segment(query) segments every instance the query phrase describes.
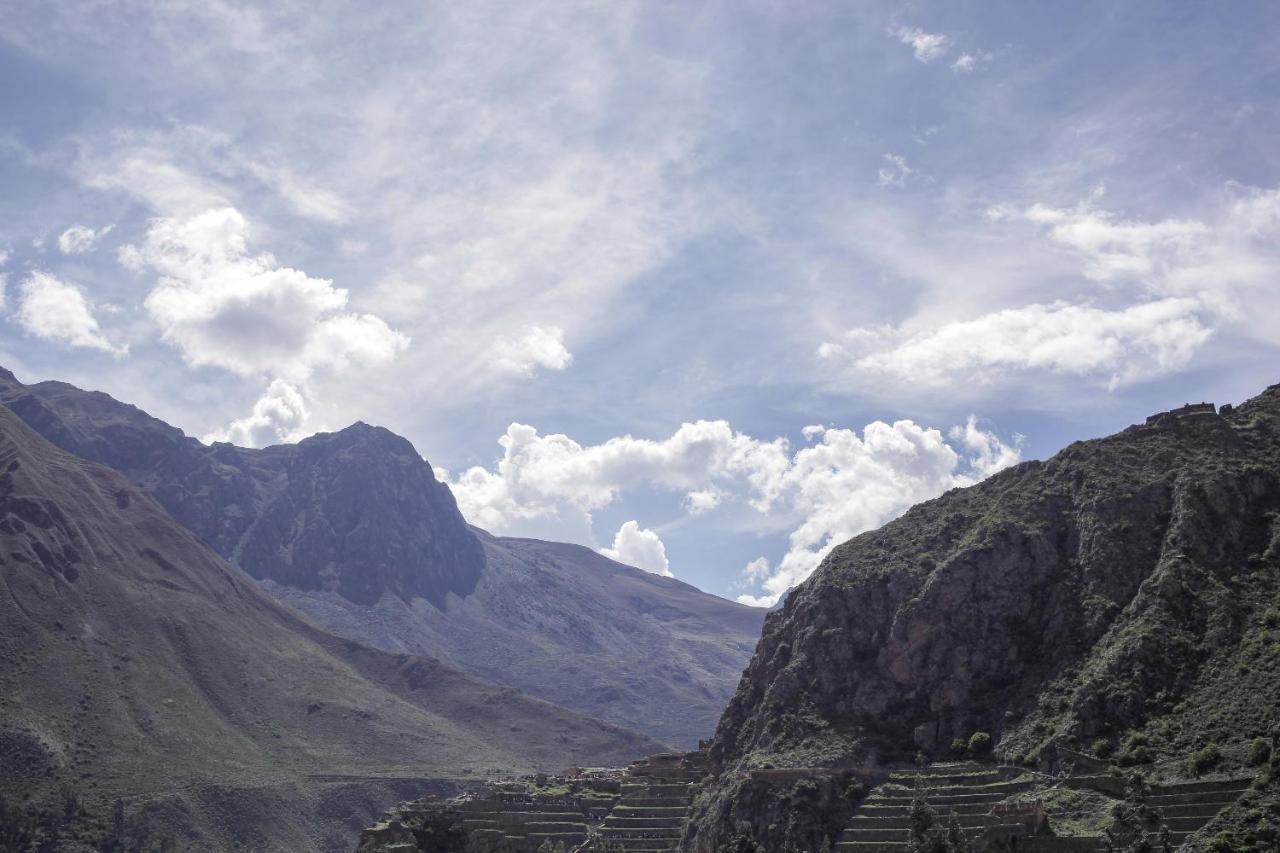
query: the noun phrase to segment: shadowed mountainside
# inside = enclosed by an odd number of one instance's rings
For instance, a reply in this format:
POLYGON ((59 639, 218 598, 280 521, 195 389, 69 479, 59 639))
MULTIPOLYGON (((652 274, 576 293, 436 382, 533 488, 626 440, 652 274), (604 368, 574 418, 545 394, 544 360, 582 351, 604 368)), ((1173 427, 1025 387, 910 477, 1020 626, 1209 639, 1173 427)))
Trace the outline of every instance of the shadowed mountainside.
POLYGON ((224 556, 261 581, 265 589, 314 618, 329 631, 390 651, 432 655, 482 678, 685 747, 710 735, 757 641, 764 613, 621 564, 579 546, 491 536, 466 525, 450 492, 406 440, 386 430, 361 424, 291 444, 253 450, 222 444, 206 446, 173 427, 107 395, 52 381, 23 386, 10 374, 0 370, 0 400, 58 447, 115 468, 149 491, 171 515, 224 556))
POLYGON ((297 444, 250 451, 222 443, 209 447, 137 409, 99 392, 88 392, 58 381, 24 387, 8 372, 0 371, 0 400, 52 443, 81 457, 107 465, 148 490, 173 517, 252 576, 303 589, 330 589, 354 603, 371 604, 387 593, 407 600, 418 596, 438 606, 450 592, 464 596, 472 590, 484 566, 484 553, 468 530, 447 487, 436 480, 431 469, 406 440, 386 430, 358 423, 339 433, 319 435, 297 444))
POLYGON ((149 812, 161 829, 178 835, 178 849, 255 850, 349 849, 360 826, 389 803, 430 786, 504 773, 559 769, 569 764, 619 764, 660 747, 660 743, 515 692, 482 684, 436 660, 373 650, 322 632, 270 597, 173 520, 147 495, 116 472, 58 450, 0 406, 0 768, 0 792, 38 796, 70 791, 100 808, 120 797, 132 812, 149 812))
POLYGON ((474 592, 465 598, 451 597, 442 611, 422 601, 406 602, 386 596, 373 607, 354 607, 333 593, 308 592, 268 583, 272 594, 311 615, 337 634, 357 637, 386 650, 433 654, 487 681, 509 685, 636 730, 654 732, 670 743, 692 745, 709 735, 737 683, 758 635, 763 613, 707 595, 683 583, 624 566, 580 545, 495 537, 477 529, 488 563, 474 592))
POLYGON ((712 752, 729 770, 704 797, 687 850, 717 851, 750 820, 741 803, 745 790, 741 770, 749 767, 846 766, 909 760, 917 750, 945 758, 953 739, 990 732, 996 753, 1008 761, 1035 763, 1051 749, 1070 748, 1136 765, 1159 759, 1178 759, 1213 742, 1228 755, 1244 756, 1250 739, 1268 735, 1280 721, 1280 465, 1280 385, 1236 408, 1167 414, 1108 438, 1072 444, 1047 462, 1029 462, 917 506, 897 520, 839 546, 767 621, 761 643, 717 729, 712 752))

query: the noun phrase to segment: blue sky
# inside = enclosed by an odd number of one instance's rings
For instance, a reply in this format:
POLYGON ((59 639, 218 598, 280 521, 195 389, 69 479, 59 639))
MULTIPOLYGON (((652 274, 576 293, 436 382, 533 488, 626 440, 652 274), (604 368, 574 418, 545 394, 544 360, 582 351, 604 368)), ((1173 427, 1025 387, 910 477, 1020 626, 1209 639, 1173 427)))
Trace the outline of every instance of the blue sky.
POLYGON ((497 532, 579 541, 717 593, 765 604, 805 575, 831 544, 884 522, 918 500, 1189 400, 1237 401, 1280 379, 1280 179, 1276 152, 1280 9, 1270 3, 384 3, 0 3, 0 276, 0 360, 27 381, 56 377, 115 394, 204 439, 265 445, 364 420, 400 431, 449 479, 468 518, 497 532))

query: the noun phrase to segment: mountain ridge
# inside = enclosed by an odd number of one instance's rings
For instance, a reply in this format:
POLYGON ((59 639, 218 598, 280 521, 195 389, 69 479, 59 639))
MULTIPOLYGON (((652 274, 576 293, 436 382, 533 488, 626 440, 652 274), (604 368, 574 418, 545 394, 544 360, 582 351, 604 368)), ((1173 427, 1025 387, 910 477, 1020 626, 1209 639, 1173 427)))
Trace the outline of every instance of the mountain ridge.
POLYGON ((575 763, 622 763, 662 744, 505 688, 490 687, 431 658, 383 653, 328 634, 278 602, 167 515, 155 500, 115 471, 56 449, 5 407, 0 407, 0 676, 0 791, 50 797, 60 790, 108 808, 114 797, 141 802, 161 827, 182 837, 184 849, 227 849, 237 842, 262 850, 348 849, 355 826, 343 825, 348 814, 366 814, 415 790, 503 773, 554 770, 575 763))
POLYGON ((223 442, 209 446, 107 394, 52 381, 25 386, 7 371, 0 372, 0 399, 57 446, 108 465, 149 491, 174 518, 261 583, 271 594, 308 614, 328 630, 391 652, 433 655, 492 683, 502 684, 677 745, 692 746, 712 733, 758 637, 764 613, 620 564, 584 547, 493 536, 465 523, 450 492, 406 438, 359 421, 339 432, 317 434, 296 444, 246 450, 223 442))

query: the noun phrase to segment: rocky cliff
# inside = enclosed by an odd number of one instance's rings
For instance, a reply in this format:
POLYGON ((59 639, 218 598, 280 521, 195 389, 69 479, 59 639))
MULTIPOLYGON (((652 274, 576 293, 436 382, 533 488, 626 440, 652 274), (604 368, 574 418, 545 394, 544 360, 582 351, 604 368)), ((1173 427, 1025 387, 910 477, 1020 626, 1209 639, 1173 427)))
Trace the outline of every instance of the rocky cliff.
POLYGON ((1053 750, 1070 748, 1134 765, 1184 756, 1210 743, 1243 745, 1280 722, 1280 385, 1234 409, 1174 412, 1106 439, 1076 443, 1046 462, 1027 462, 970 488, 950 492, 836 548, 810 579, 793 591, 782 610, 768 615, 761 643, 717 729, 712 751, 728 770, 707 797, 688 849, 717 850, 740 825, 741 768, 756 766, 863 766, 908 760, 917 752, 946 757, 953 740, 989 732, 995 753, 1008 761, 1035 763, 1053 750))

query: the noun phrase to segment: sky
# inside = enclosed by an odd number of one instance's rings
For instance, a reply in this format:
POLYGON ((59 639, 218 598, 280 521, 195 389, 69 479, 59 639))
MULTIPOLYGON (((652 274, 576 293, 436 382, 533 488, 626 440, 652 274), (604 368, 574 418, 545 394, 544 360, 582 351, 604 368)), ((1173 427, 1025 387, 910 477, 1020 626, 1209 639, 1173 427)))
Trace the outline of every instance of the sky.
POLYGON ((1280 5, 1264 2, 670 2, 386 3, 76 0, 50 4, 0 0, 0 363, 28 382, 57 378, 125 399, 203 440, 262 446, 369 421, 407 436, 453 490, 468 521, 497 533, 573 541, 742 602, 766 607, 811 571, 830 547, 946 490, 1190 401, 1239 402, 1280 379, 1280 5))

